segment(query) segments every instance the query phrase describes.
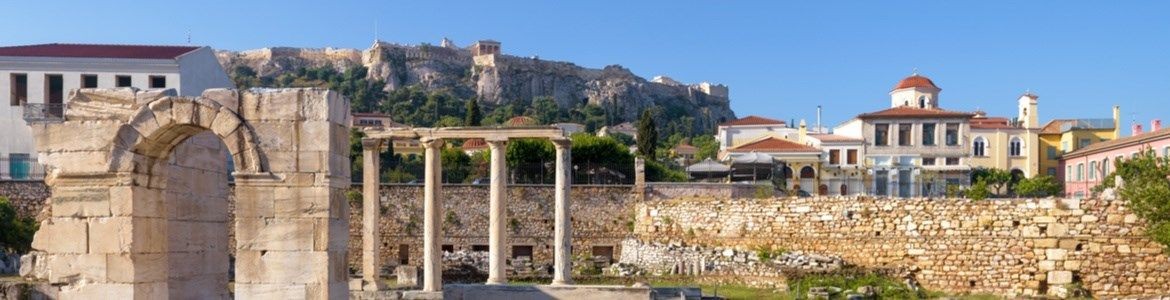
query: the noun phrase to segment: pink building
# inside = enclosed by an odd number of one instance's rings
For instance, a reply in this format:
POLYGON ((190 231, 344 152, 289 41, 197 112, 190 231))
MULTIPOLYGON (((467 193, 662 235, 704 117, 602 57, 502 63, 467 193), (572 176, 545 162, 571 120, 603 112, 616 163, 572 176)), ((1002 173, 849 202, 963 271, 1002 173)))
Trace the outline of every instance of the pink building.
POLYGON ((1114 166, 1115 160, 1134 157, 1147 149, 1151 149, 1159 155, 1170 156, 1170 128, 1162 129, 1160 120, 1154 120, 1151 125, 1151 131, 1143 134, 1141 125, 1135 125, 1131 136, 1091 145, 1063 155, 1060 166, 1064 169, 1064 180, 1066 196, 1078 198, 1091 196, 1091 189, 1101 183, 1104 178, 1115 170, 1114 166))

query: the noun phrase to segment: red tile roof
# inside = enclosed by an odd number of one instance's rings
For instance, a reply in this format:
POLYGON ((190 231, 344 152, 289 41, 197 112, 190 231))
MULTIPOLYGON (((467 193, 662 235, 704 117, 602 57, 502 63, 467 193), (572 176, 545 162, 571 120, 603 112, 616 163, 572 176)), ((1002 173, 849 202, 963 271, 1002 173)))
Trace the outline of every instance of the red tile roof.
POLYGON ((814 147, 774 137, 770 137, 763 139, 745 144, 729 149, 730 152, 815 152, 819 153, 821 151, 814 147))
POLYGON ((950 111, 939 109, 934 109, 920 108, 909 106, 900 106, 896 107, 874 112, 861 114, 857 117, 862 119, 873 118, 929 118, 952 117, 969 118, 975 115, 971 113, 950 111))
POLYGON ((841 135, 831 134, 811 134, 810 136, 819 140, 823 142, 863 142, 864 140, 859 138, 855 138, 841 135))
POLYGON ((186 46, 125 45, 76 44, 55 44, 46 44, 0 47, 0 56, 33 57, 57 57, 80 58, 115 58, 138 59, 174 59, 182 55, 196 50, 201 47, 186 46))
POLYGON ((971 129, 1010 129, 1017 128, 1019 127, 1012 126, 1010 121, 1006 118, 1000 117, 987 117, 981 118, 977 117, 971 119, 970 124, 971 129))
POLYGON ((933 81, 926 77, 915 74, 910 76, 903 79, 896 84, 893 90, 898 90, 898 89, 919 87, 939 89, 933 82, 933 81))
POLYGON ((728 121, 718 125, 721 126, 734 126, 757 125, 782 125, 787 124, 783 121, 752 115, 746 117, 734 120, 728 121))
POLYGON ((463 141, 465 142, 462 145, 462 149, 468 150, 471 149, 482 149, 487 147, 487 144, 485 140, 481 138, 474 138, 463 141))
POLYGON ((504 126, 513 127, 528 126, 532 126, 539 125, 539 122, 535 119, 531 117, 525 116, 517 116, 505 121, 504 126))

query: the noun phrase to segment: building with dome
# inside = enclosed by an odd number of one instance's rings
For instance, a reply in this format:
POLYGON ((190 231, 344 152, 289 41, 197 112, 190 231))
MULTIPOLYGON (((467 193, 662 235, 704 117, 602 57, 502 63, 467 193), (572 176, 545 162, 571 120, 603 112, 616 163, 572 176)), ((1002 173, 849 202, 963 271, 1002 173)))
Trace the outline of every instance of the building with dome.
POLYGON ((833 134, 862 140, 865 149, 862 163, 864 193, 878 196, 905 197, 934 196, 944 194, 947 185, 970 185, 969 149, 973 113, 946 110, 941 108, 939 100, 941 89, 929 78, 916 73, 899 81, 890 92, 890 108, 862 114, 837 126, 833 134))

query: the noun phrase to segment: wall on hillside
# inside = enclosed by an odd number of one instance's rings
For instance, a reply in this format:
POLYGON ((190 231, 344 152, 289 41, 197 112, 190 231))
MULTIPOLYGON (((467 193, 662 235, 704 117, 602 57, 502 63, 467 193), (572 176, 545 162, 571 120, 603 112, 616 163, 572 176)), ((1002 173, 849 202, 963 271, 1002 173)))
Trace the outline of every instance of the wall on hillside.
POLYGON ((988 201, 912 199, 906 200, 839 198, 763 199, 739 199, 697 197, 638 202, 635 232, 641 240, 674 241, 705 245, 738 246, 747 249, 764 246, 841 256, 848 262, 867 267, 916 269, 916 277, 926 288, 956 292, 991 293, 1003 295, 1029 295, 1058 293, 1075 281, 1098 297, 1150 295, 1166 295, 1170 276, 1166 248, 1144 237, 1145 224, 1119 201, 1083 200, 1000 200, 988 201))

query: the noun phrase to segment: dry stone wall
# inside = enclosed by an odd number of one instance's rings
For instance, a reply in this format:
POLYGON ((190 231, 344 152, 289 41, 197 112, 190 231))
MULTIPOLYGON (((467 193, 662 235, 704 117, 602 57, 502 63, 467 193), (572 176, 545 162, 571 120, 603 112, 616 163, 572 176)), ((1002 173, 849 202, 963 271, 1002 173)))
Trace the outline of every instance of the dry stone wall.
POLYGON ((1121 201, 1040 199, 979 201, 959 200, 836 198, 806 198, 740 199, 695 197, 646 201, 638 204, 636 233, 643 241, 682 241, 686 243, 750 249, 763 246, 842 256, 848 262, 865 267, 907 269, 927 288, 955 292, 990 293, 1010 296, 1031 295, 1059 295, 1078 285, 1098 297, 1170 295, 1170 267, 1164 247, 1145 238, 1143 221, 1127 210, 1121 201))
POLYGON ((42 209, 45 206, 47 198, 50 196, 48 187, 41 181, 4 181, 0 183, 0 197, 7 197, 16 210, 18 215, 24 217, 35 217, 42 209))

